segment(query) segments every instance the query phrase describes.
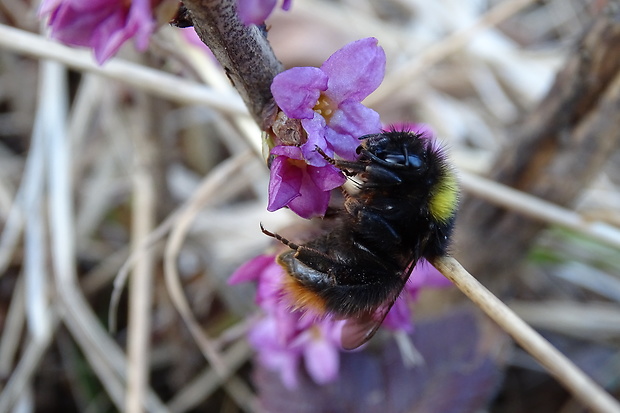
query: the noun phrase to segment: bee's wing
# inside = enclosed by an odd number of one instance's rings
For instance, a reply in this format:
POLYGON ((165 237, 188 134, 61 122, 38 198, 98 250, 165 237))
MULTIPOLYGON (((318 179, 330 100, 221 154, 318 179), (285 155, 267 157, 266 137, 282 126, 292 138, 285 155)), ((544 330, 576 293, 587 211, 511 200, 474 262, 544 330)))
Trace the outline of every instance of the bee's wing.
POLYGON ((346 319, 342 329, 341 338, 341 346, 346 350, 352 350, 357 348, 365 343, 373 337, 398 298, 416 264, 417 259, 414 259, 402 274, 402 284, 392 299, 384 303, 372 311, 368 311, 354 317, 346 319))
POLYGON ((362 345, 372 338, 380 326, 395 302, 395 299, 390 302, 383 304, 372 312, 365 312, 358 316, 346 320, 343 326, 341 336, 341 346, 347 350, 352 350, 362 345))

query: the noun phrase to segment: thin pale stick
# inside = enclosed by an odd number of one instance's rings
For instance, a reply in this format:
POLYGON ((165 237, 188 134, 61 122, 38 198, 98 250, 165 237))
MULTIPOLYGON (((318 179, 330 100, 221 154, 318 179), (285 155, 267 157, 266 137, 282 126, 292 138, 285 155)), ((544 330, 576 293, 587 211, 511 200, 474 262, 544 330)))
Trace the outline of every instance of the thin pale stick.
MULTIPOLYGON (((150 351, 152 294, 153 286, 155 257, 151 249, 146 249, 139 256, 130 280, 129 297, 129 311, 127 357, 127 386, 125 404, 125 411, 129 413, 142 413, 148 387, 150 351)), ((156 184, 153 171, 157 143, 149 138, 147 106, 143 94, 137 96, 138 106, 130 115, 134 128, 130 129, 134 145, 134 162, 133 185, 134 201, 132 205, 132 247, 136 250, 149 235, 155 225, 157 198, 156 184)))
POLYGON ((173 304, 183 319, 202 352, 214 369, 222 378, 228 374, 228 368, 224 363, 212 340, 206 336, 193 314, 184 294, 177 269, 177 259, 185 237, 196 215, 208 202, 209 198, 213 198, 213 194, 222 186, 227 184, 231 175, 235 174, 252 156, 251 152, 247 151, 219 164, 210 175, 208 181, 202 188, 203 192, 194 196, 178 218, 167 243, 164 255, 164 269, 166 285, 173 304))
POLYGON ((233 93, 218 92, 205 85, 185 80, 168 73, 116 58, 111 60, 102 66, 97 65, 93 60, 91 53, 81 50, 73 49, 31 33, 0 24, 0 47, 36 57, 58 61, 70 67, 78 70, 97 74, 138 87, 155 94, 178 102, 187 103, 202 104, 231 115, 247 115, 247 111, 241 99, 233 93))
MULTIPOLYGON (((209 367, 185 384, 172 398, 168 403, 168 407, 172 413, 182 413, 192 409, 212 395, 218 388, 221 384, 223 379, 228 379, 219 376, 213 369, 209 367)), ((229 373, 232 373, 240 368, 246 362, 250 359, 253 353, 246 340, 240 340, 234 344, 222 354, 224 363, 230 368, 229 373)))
POLYGON ((442 257, 431 262, 444 276, 450 280, 469 298, 503 329, 524 349, 530 354, 552 375, 571 392, 573 396, 586 406, 593 411, 603 413, 620 413, 620 403, 616 400, 539 334, 520 318, 462 267, 458 261, 451 257, 442 257))
POLYGON ((23 277, 19 277, 13 291, 12 297, 5 318, 1 337, 0 338, 0 377, 6 377, 10 376, 14 363, 17 358, 16 355, 20 349, 20 345, 22 337, 22 333, 25 325, 25 307, 24 302, 25 298, 23 293, 24 287, 24 282, 23 277))
POLYGON ((521 213, 544 222, 561 226, 581 233, 611 246, 620 248, 620 230, 606 223, 587 220, 578 213, 496 182, 464 171, 459 171, 459 178, 464 190, 490 202, 521 213))
POLYGON ((55 311, 50 311, 49 319, 51 319, 49 329, 46 336, 42 337, 37 340, 30 340, 26 346, 15 369, 12 373, 8 381, 3 387, 0 393, 0 413, 7 413, 17 411, 13 407, 28 384, 33 382, 38 368, 42 359, 45 355, 51 345, 54 334, 58 325, 58 320, 55 311))
MULTIPOLYGON (((99 321, 77 286, 76 262, 72 200, 71 165, 72 165, 71 148, 63 122, 55 122, 55 126, 46 128, 49 149, 48 158, 50 199, 49 204, 53 218, 50 223, 50 240, 52 267, 54 272, 61 317, 116 406, 119 410, 123 410, 126 360, 120 348, 104 330, 99 321)), ((149 388, 146 402, 148 411, 167 412, 166 408, 153 390, 149 388)), ((47 115, 54 115, 66 120, 66 109, 61 113, 56 111, 47 115)), ((60 101, 57 106, 61 106, 60 101)))

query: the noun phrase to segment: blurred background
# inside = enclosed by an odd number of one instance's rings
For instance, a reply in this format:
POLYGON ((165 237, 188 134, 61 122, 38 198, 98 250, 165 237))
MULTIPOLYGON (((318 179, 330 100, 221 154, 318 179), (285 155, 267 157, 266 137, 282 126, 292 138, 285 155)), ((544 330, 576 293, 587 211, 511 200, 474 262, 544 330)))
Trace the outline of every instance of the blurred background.
MULTIPOLYGON (((305 378, 294 392, 284 389, 277 375, 256 363, 245 336, 256 310, 252 284, 229 286, 226 280, 237 267, 271 246, 258 224, 276 230, 299 221, 290 211, 266 212, 269 172, 262 157, 260 133, 215 60, 190 38, 192 29, 160 28, 143 55, 126 44, 116 60, 97 68, 89 54, 45 44, 34 1, 0 0, 0 26, 34 33, 25 46, 6 37, 0 45, 0 412, 117 412, 132 384, 127 379, 128 306, 148 309, 133 325, 145 330, 150 366, 148 411, 185 412, 290 411, 477 412, 580 412, 584 409, 526 353, 518 348, 455 289, 424 292, 414 309, 416 326, 412 340, 423 359, 417 367, 403 364, 392 336, 384 335, 364 351, 342 354, 340 379, 322 387, 305 378), (43 58, 72 62, 67 66, 43 58)), ((611 393, 620 395, 620 233, 619 150, 620 5, 611 1, 559 0, 537 1, 293 0, 290 12, 277 9, 267 22, 268 38, 284 66, 318 66, 344 44, 370 35, 378 38, 388 57, 385 83, 364 102, 380 113, 384 123, 426 122, 446 146, 462 179, 462 207, 457 223, 453 255, 519 314, 611 393), (520 191, 506 194, 495 183, 508 184, 520 191)))

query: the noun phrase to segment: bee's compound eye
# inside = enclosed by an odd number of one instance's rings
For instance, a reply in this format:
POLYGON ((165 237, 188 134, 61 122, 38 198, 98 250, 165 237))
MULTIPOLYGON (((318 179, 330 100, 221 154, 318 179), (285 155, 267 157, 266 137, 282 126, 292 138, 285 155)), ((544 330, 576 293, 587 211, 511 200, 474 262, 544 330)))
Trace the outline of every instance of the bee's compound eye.
POLYGON ((411 166, 416 168, 420 168, 422 166, 422 162, 421 158, 415 155, 410 155, 408 156, 408 160, 409 166, 411 166))
POLYGON ((400 165, 409 166, 414 168, 418 168, 422 166, 422 161, 418 156, 410 154, 411 155, 406 156, 403 154, 398 153, 396 154, 387 154, 384 161, 400 165))

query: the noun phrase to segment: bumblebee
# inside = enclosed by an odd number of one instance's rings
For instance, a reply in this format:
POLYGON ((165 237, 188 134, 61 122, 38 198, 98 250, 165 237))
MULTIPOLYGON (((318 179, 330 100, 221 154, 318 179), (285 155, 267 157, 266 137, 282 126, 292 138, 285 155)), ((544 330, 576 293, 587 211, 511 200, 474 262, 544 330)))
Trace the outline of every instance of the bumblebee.
POLYGON ((332 228, 322 235, 306 243, 298 245, 261 227, 264 233, 279 240, 289 248, 276 258, 288 275, 285 284, 285 291, 295 308, 306 309, 346 320, 342 335, 342 346, 346 349, 353 349, 363 344, 373 336, 404 287, 416 263, 422 258, 429 260, 446 254, 458 204, 458 192, 456 175, 448 163, 443 150, 433 138, 415 132, 391 130, 362 137, 357 151, 359 158, 355 161, 335 160, 316 148, 327 161, 345 173, 358 189, 354 192, 344 192, 344 207, 336 212, 332 228))

